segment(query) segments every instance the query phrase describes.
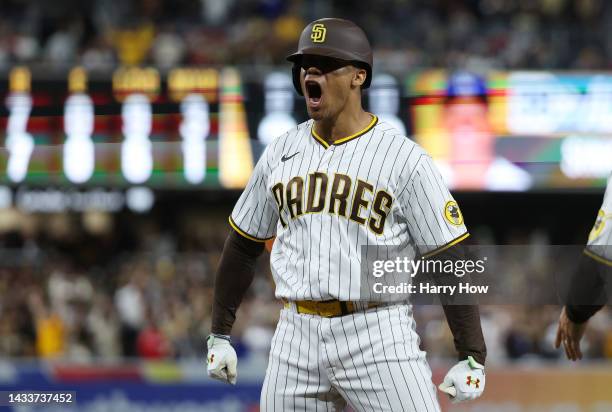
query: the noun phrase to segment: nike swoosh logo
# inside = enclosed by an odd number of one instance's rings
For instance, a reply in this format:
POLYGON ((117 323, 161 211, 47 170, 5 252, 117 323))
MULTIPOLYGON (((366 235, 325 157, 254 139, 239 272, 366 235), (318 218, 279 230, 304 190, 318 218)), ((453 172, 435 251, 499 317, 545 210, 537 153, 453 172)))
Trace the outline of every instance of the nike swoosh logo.
POLYGON ((283 155, 281 158, 281 161, 284 162, 288 160, 289 160, 294 157, 301 152, 297 152, 292 155, 290 156, 283 155))

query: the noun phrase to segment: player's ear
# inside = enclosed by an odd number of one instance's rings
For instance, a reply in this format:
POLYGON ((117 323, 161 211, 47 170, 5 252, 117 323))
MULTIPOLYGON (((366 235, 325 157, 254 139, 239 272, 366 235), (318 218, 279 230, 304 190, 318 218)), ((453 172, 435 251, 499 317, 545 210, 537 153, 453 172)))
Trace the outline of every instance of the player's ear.
POLYGON ((367 71, 365 69, 358 67, 354 67, 354 69, 352 81, 352 86, 357 87, 361 87, 364 83, 366 80, 367 75, 367 71))

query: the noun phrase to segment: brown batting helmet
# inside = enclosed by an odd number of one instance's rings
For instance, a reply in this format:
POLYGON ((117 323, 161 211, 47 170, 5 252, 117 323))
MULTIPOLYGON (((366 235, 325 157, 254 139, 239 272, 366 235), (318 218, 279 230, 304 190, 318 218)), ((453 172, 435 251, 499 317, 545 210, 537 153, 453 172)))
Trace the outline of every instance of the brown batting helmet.
POLYGON ((371 82, 373 61, 371 46, 363 30, 351 21, 337 18, 324 18, 312 22, 302 31, 298 45, 298 51, 286 58, 294 63, 293 72, 293 83, 298 94, 302 95, 300 83, 300 62, 303 55, 315 55, 329 57, 346 61, 359 67, 363 67, 367 72, 367 76, 362 88, 368 88, 371 82))

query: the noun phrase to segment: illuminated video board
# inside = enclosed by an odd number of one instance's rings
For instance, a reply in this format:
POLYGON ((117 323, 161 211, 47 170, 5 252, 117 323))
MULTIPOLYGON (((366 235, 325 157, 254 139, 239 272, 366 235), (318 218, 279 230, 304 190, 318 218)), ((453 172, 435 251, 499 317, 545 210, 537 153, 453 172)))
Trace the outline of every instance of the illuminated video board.
POLYGON ((517 72, 500 72, 482 76, 463 72, 457 73, 436 70, 418 73, 407 78, 406 89, 411 98, 410 115, 413 121, 415 139, 432 154, 450 185, 455 188, 474 190, 499 190, 562 189, 592 187, 601 187, 612 170, 612 75, 575 73, 517 72))
POLYGON ((208 187, 243 188, 252 172, 254 160, 246 121, 240 73, 233 69, 174 69, 168 73, 164 89, 160 75, 155 68, 120 68, 113 73, 112 80, 97 82, 97 87, 88 87, 88 73, 78 66, 69 73, 64 91, 58 93, 57 88, 36 88, 29 69, 17 66, 10 72, 7 89, 3 96, 5 106, 0 121, 4 144, 0 151, 0 184, 111 186, 145 185, 152 187, 208 187))

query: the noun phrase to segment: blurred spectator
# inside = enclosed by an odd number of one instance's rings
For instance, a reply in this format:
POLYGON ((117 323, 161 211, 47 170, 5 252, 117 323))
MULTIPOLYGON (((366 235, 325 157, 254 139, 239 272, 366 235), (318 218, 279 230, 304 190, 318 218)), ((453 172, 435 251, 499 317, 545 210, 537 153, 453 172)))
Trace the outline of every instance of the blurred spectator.
POLYGON ((68 343, 65 358, 71 362, 80 363, 90 363, 94 358, 90 337, 86 330, 79 328, 71 334, 71 339, 68 343))
POLYGON ((29 305, 36 327, 36 351, 38 356, 42 358, 57 358, 63 355, 65 348, 66 327, 59 314, 53 311, 39 292, 33 292, 29 297, 29 305))
POLYGON ((116 359, 122 355, 120 340, 120 328, 118 318, 115 312, 111 299, 105 295, 99 292, 94 299, 92 309, 87 318, 87 327, 92 337, 92 345, 96 354, 100 357, 106 359, 116 359))
POLYGON ((583 0, 579 1, 549 0, 515 2, 502 0, 459 0, 451 2, 431 2, 420 0, 379 0, 374 11, 368 5, 340 0, 305 5, 301 0, 232 1, 216 0, 133 0, 121 2, 102 0, 83 3, 76 12, 68 0, 57 0, 53 9, 40 2, 18 2, 6 7, 0 19, 0 66, 25 62, 72 66, 78 63, 91 67, 110 69, 116 57, 121 64, 155 64, 164 69, 179 64, 284 64, 284 57, 293 49, 305 22, 327 15, 352 19, 366 30, 376 50, 376 66, 392 73, 420 67, 445 66, 458 69, 487 70, 493 68, 606 69, 612 59, 612 48, 606 40, 612 27, 612 3, 599 0, 583 0))
POLYGON ((201 6, 202 18, 205 23, 213 26, 222 24, 226 23, 228 16, 229 11, 235 2, 234 0, 200 0, 201 6))
POLYGON ((153 43, 154 35, 154 27, 150 24, 144 24, 129 28, 123 28, 113 31, 110 36, 112 43, 117 51, 118 58, 120 63, 126 65, 137 65, 142 63, 146 57, 153 43))
POLYGON ((44 55, 46 60, 53 65, 61 65, 68 61, 75 61, 77 56, 78 44, 80 37, 80 29, 75 25, 71 27, 60 28, 48 38, 44 47, 44 55))
POLYGON ((115 62, 115 60, 112 49, 105 38, 101 38, 92 40, 88 47, 84 51, 81 57, 81 61, 85 68, 92 70, 110 70, 115 62))
POLYGON ((116 291, 115 296, 115 303, 121 325, 121 337, 122 351, 125 356, 136 356, 136 343, 139 333, 145 322, 145 303, 143 294, 143 290, 145 279, 142 273, 138 272, 129 275, 130 277, 127 283, 116 291))
POLYGON ((185 54, 185 45, 183 39, 176 33, 168 31, 157 33, 152 46, 152 56, 154 65, 163 70, 167 70, 180 65, 181 64, 185 54))
POLYGON ((136 344, 138 357, 145 359, 163 359, 169 357, 171 354, 171 347, 166 337, 159 328, 153 316, 149 312, 144 328, 139 332, 136 344))

